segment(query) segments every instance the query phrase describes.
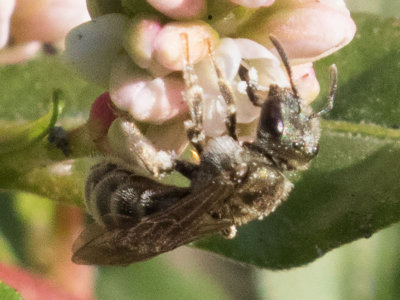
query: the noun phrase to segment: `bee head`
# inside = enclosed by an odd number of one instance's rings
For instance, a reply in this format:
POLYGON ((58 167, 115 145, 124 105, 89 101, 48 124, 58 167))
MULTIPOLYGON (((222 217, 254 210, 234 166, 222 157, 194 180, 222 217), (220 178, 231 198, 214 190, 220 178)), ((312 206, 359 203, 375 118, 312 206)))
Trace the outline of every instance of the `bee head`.
POLYGON ((275 85, 271 85, 268 97, 262 106, 257 133, 256 145, 265 150, 264 153, 277 163, 284 166, 288 169, 296 169, 306 165, 318 152, 318 143, 320 135, 319 118, 317 115, 313 114, 310 107, 302 104, 301 99, 289 89, 280 87, 275 85))
POLYGON ((270 36, 271 41, 274 45, 281 58, 289 77, 291 88, 282 88, 276 85, 270 85, 268 97, 262 106, 257 133, 256 147, 268 157, 281 167, 287 169, 295 169, 307 167, 308 162, 317 155, 320 135, 320 129, 319 120, 321 115, 327 113, 332 109, 337 86, 337 70, 335 64, 330 67, 330 77, 331 83, 327 106, 317 113, 313 113, 311 107, 305 104, 300 97, 297 89, 294 83, 290 64, 287 56, 280 42, 275 37, 270 36))

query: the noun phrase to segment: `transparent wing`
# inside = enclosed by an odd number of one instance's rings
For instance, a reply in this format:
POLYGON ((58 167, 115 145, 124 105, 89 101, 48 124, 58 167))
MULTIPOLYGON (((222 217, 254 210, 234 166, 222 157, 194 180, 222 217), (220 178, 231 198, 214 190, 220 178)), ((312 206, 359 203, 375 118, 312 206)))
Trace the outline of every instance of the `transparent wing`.
POLYGON ((116 228, 109 230, 96 224, 92 224, 86 228, 74 244, 73 249, 74 254, 72 259, 75 263, 82 264, 111 265, 127 265, 133 262, 142 261, 171 250, 195 240, 204 235, 217 232, 233 224, 233 220, 215 220, 206 213, 215 205, 220 205, 224 200, 232 195, 233 187, 216 184, 212 184, 196 195, 191 194, 167 209, 146 217, 131 227, 116 228))

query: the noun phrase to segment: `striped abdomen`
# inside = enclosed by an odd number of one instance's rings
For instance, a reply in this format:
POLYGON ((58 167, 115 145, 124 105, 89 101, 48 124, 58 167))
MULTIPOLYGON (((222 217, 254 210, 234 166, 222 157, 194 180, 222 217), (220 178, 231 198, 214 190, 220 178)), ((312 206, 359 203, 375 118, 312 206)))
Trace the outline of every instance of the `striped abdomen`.
POLYGON ((144 176, 137 175, 134 171, 130 170, 121 163, 109 162, 104 162, 93 166, 86 182, 85 191, 85 200, 88 211, 97 222, 108 227, 119 227, 138 223, 144 216, 155 213, 164 209, 177 202, 183 197, 189 194, 189 190, 185 188, 180 188, 163 184, 144 176))

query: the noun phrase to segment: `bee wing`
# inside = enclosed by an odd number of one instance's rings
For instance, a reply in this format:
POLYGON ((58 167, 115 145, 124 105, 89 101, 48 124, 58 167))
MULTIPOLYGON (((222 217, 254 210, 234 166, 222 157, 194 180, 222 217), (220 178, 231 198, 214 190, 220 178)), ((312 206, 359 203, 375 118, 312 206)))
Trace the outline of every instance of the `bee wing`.
POLYGON ((217 232, 233 224, 233 220, 214 220, 205 213, 233 194, 233 187, 216 184, 212 184, 196 195, 191 194, 183 198, 177 203, 165 210, 143 218, 140 222, 129 228, 114 228, 110 230, 95 224, 88 226, 80 236, 73 246, 74 255, 72 259, 75 263, 82 264, 113 265, 127 265, 133 262, 142 261, 190 242, 204 235, 217 232))

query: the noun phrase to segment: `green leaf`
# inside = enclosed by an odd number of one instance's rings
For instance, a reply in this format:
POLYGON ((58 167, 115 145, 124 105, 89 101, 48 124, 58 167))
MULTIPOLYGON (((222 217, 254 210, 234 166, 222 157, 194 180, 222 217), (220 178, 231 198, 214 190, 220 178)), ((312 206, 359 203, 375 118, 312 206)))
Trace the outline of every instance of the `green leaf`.
MULTIPOLYGON (((18 121, 25 120, 35 120, 47 113, 49 96, 56 89, 63 91, 63 99, 65 102, 65 108, 63 112, 64 119, 73 117, 74 118, 71 122, 73 126, 78 126, 77 121, 83 123, 87 118, 90 107, 96 97, 102 93, 102 89, 80 78, 68 69, 61 61, 60 56, 57 55, 53 56, 41 56, 26 63, 6 66, 1 66, 0 71, 0 88, 1 92, 0 99, 0 120, 14 120, 18 121)), ((66 124, 65 120, 62 121, 66 124)))
POLYGON ((111 300, 115 299, 126 300, 134 298, 137 299, 160 299, 160 297, 165 300, 170 299, 228 299, 228 297, 218 285, 204 274, 189 273, 185 276, 177 269, 172 266, 160 257, 150 261, 137 263, 125 268, 117 267, 101 267, 96 285, 96 292, 98 300, 111 300))
POLYGON ((294 299, 298 300, 315 299, 333 300, 374 299, 400 299, 400 265, 399 254, 400 246, 398 242, 400 223, 374 235, 371 239, 358 241, 331 252, 314 263, 302 268, 298 268, 282 272, 277 272, 264 270, 258 273, 262 299, 294 299))
POLYGON ((4 237, 8 242, 7 244, 1 244, 2 250, 3 251, 11 250, 8 256, 15 256, 18 260, 16 261, 27 261, 27 254, 25 250, 27 236, 25 227, 23 221, 13 205, 16 196, 18 195, 15 193, 6 193, 0 192, 0 224, 1 232, 4 237))
POLYGON ((16 290, 7 285, 0 281, 0 299, 5 300, 23 300, 23 299, 16 291, 16 290))
MULTIPOLYGON (((44 139, 39 140, 47 131, 49 122, 53 125, 56 114, 52 114, 53 118, 48 114, 40 120, 40 118, 48 112, 49 103, 43 99, 48 99, 55 89, 62 90, 65 106, 62 118, 58 120, 64 128, 78 127, 87 120, 91 104, 103 91, 98 87, 83 80, 69 70, 61 61, 59 56, 41 56, 36 59, 25 63, 0 67, 0 121, 1 127, 5 124, 25 124, 6 131, 1 129, 0 138, 1 142, 0 151, 5 155, 0 155, 0 188, 18 190, 36 193, 46 197, 54 197, 58 199, 64 199, 68 202, 78 202, 77 197, 81 198, 81 191, 76 192, 80 177, 72 178, 73 173, 68 179, 65 171, 61 177, 69 182, 62 181, 67 190, 57 189, 54 185, 60 178, 59 173, 61 164, 66 158, 61 151, 44 139), (23 147, 25 151, 13 151, 23 147), (29 124, 30 120, 38 120, 29 124), (41 141, 32 143, 35 139, 41 141)), ((89 140, 84 129, 74 131, 74 152, 78 148, 79 156, 84 156, 94 152, 87 144, 89 140), (82 152, 77 145, 83 148, 82 152)), ((54 112, 58 112, 54 105, 54 112)))
MULTIPOLYGON (((358 32, 353 42, 338 53, 318 62, 316 68, 320 78, 327 78, 329 65, 336 62, 339 72, 339 88, 335 107, 324 122, 319 154, 312 164, 311 168, 303 173, 300 179, 295 177, 295 188, 287 201, 273 214, 261 222, 255 221, 239 229, 238 236, 230 241, 216 236, 206 240, 199 241, 196 245, 241 261, 272 269, 289 268, 311 262, 332 249, 359 238, 368 237, 380 229, 400 220, 400 148, 398 127, 400 123, 399 81, 400 67, 400 21, 394 18, 388 19, 367 15, 359 15, 355 17, 358 28, 358 32)), ((321 84, 322 91, 328 90, 327 80, 321 84)), ((322 99, 315 105, 321 108, 326 100, 322 99)))
POLYGON ((160 15, 160 13, 146 1, 140 0, 121 0, 121 3, 126 15, 127 14, 133 16, 137 15, 138 14, 143 13, 155 15, 160 15))
POLYGON ((61 91, 57 90, 53 92, 52 107, 46 115, 35 121, 26 124, 16 125, 13 123, 8 122, 0 127, 0 155, 8 153, 22 150, 36 142, 48 134, 49 130, 54 127, 59 115, 62 111, 63 105, 60 101, 61 91))
POLYGON ((115 13, 121 13, 123 12, 123 8, 120 0, 86 0, 89 13, 92 18, 95 18, 106 14, 115 13))

